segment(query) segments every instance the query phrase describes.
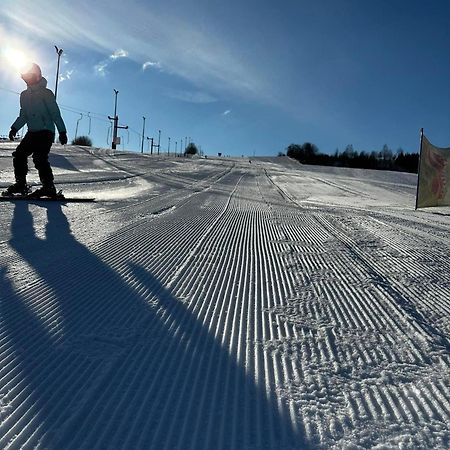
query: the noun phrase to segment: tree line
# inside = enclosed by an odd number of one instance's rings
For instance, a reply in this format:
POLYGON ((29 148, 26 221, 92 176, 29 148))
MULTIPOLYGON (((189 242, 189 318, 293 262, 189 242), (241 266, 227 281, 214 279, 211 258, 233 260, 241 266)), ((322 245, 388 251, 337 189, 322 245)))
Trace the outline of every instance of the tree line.
POLYGON ((336 150, 333 155, 325 154, 321 153, 316 145, 306 142, 303 144, 290 144, 286 149, 286 153, 280 152, 279 155, 284 155, 297 160, 303 164, 307 164, 331 166, 400 171, 413 173, 417 173, 418 167, 419 153, 406 153, 400 148, 395 153, 386 145, 379 151, 368 152, 355 150, 351 144, 346 146, 343 151, 336 150))
MULTIPOLYGON (((92 147, 93 144, 91 139, 87 136, 78 136, 78 137, 72 140, 72 145, 87 146, 92 147)), ((187 146, 184 153, 185 156, 191 155, 190 156, 199 154, 200 152, 198 148, 195 144, 195 143, 191 142, 187 146)))

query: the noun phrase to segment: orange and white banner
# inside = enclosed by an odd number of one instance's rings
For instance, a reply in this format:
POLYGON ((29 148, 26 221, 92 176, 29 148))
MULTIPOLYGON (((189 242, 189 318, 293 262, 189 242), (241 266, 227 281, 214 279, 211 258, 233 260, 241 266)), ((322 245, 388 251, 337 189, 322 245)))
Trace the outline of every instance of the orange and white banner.
POLYGON ((416 207, 418 208, 422 207, 441 206, 450 206, 450 148, 440 148, 433 146, 423 135, 422 142, 417 192, 416 207))

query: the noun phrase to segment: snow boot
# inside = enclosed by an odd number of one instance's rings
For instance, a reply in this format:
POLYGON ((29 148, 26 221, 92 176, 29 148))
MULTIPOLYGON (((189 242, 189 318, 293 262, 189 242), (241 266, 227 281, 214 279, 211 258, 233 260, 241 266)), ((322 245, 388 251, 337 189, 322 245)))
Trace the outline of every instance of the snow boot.
POLYGON ((30 190, 26 183, 21 182, 17 182, 7 188, 2 194, 2 196, 12 196, 16 195, 21 196, 26 196, 30 191, 30 190))
POLYGON ((57 198, 58 195, 55 187, 52 183, 51 185, 45 185, 30 194, 29 195, 30 198, 40 198, 42 197, 57 198))

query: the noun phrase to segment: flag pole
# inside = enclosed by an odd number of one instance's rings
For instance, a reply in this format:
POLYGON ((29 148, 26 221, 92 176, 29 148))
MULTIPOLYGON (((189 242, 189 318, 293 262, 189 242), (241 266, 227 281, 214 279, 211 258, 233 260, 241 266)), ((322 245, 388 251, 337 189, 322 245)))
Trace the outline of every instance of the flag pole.
POLYGON ((421 128, 420 133, 420 148, 418 164, 418 175, 417 182, 416 195, 416 199, 415 210, 417 210, 418 206, 419 185, 420 177, 421 159, 422 155, 423 135, 424 137, 423 128, 421 128))

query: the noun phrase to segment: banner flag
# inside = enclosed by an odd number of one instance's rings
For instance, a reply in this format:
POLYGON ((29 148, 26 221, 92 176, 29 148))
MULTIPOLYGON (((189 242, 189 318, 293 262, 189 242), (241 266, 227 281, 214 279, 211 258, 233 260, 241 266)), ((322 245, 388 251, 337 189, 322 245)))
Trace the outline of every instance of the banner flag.
POLYGON ((418 183, 416 203, 416 208, 438 206, 450 206, 450 148, 439 148, 434 146, 422 135, 420 160, 418 178, 418 183))

